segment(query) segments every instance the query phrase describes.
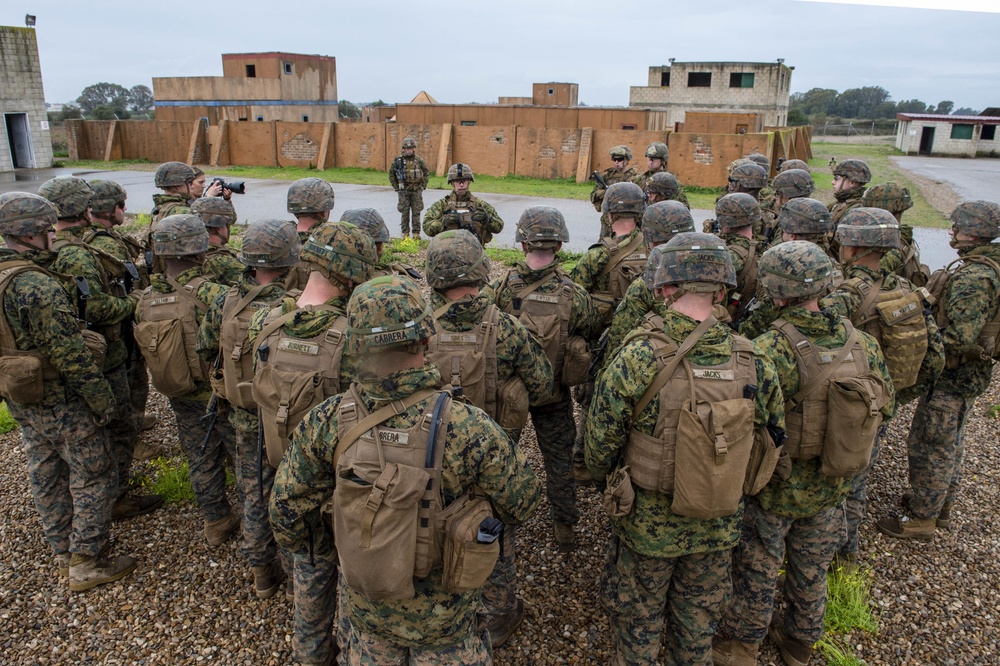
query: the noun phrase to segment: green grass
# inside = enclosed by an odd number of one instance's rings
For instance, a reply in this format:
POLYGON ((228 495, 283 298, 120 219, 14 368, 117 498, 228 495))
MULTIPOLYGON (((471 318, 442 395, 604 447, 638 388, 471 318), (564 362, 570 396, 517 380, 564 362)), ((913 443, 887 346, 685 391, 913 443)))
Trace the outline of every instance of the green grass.
POLYGON ((190 483, 188 465, 187 461, 179 461, 166 458, 162 456, 149 461, 149 465, 153 468, 154 474, 153 478, 145 477, 141 480, 142 486, 153 493, 161 495, 167 503, 182 503, 195 501, 195 495, 190 483))
POLYGON ((842 568, 830 573, 827 580, 827 605, 825 619, 824 636, 815 648, 824 655, 831 666, 859 666, 865 662, 855 656, 850 646, 839 637, 857 631, 877 635, 880 620, 873 609, 870 593, 873 575, 872 569, 865 567, 860 567, 854 570, 842 568))
POLYGON ((712 188, 692 186, 685 186, 684 191, 691 209, 697 209, 714 210, 716 201, 718 197, 726 193, 726 188, 712 188))
POLYGON ((0 434, 5 434, 14 430, 18 427, 17 422, 13 419, 5 402, 0 401, 0 434))
MULTIPOLYGON (((396 238, 385 244, 381 262, 385 264, 398 262, 407 264, 418 270, 424 268, 425 263, 416 261, 416 255, 430 243, 425 239, 418 241, 412 238, 402 239, 396 238)), ((524 254, 519 248, 505 247, 488 247, 484 250, 492 262, 508 266, 513 266, 518 262, 523 260, 524 254)), ((562 250, 556 255, 560 265, 567 271, 572 270, 583 254, 569 251, 562 250)))

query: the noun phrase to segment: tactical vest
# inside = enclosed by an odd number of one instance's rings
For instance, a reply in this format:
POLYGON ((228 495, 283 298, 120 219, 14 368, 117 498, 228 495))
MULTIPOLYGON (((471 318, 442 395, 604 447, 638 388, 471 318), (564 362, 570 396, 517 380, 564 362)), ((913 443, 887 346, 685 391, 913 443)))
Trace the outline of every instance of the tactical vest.
POLYGON ((604 237, 599 244, 592 247, 604 247, 609 255, 609 260, 595 278, 595 284, 607 276, 609 280, 609 287, 607 291, 591 291, 592 301, 601 315, 605 326, 610 325, 615 310, 633 281, 644 274, 648 257, 642 234, 637 232, 635 237, 627 243, 604 237))
POLYGON ((485 223, 473 220, 473 215, 479 212, 483 212, 477 207, 472 199, 460 201, 449 196, 447 202, 447 207, 444 214, 456 214, 461 218, 460 227, 448 226, 444 226, 445 230, 458 228, 467 230, 474 234, 477 238, 482 240, 483 246, 492 238, 492 234, 487 233, 485 223))
POLYGON ((208 276, 198 276, 182 286, 170 277, 166 279, 174 290, 167 293, 156 292, 151 286, 144 290, 136 308, 135 340, 146 361, 154 386, 167 397, 179 397, 195 391, 198 383, 208 381, 211 370, 196 351, 196 341, 198 328, 197 311, 205 312, 208 306, 196 297, 198 288, 209 280, 208 276))
MULTIPOLYGON (((109 253, 88 244, 81 239, 72 236, 54 241, 50 246, 51 251, 58 253, 61 249, 71 246, 82 247, 96 260, 95 262, 101 282, 101 289, 107 294, 121 299, 128 295, 121 277, 127 270, 124 263, 109 253)), ((108 342, 113 342, 122 338, 121 325, 121 324, 98 325, 89 328, 105 337, 108 342)))
POLYGON ((343 313, 337 316, 326 330, 313 338, 297 338, 288 334, 283 326, 302 310, 323 311, 336 311, 331 305, 310 306, 284 314, 277 308, 270 311, 254 344, 253 353, 257 360, 257 368, 252 380, 252 397, 261 410, 261 423, 269 462, 276 469, 289 445, 291 433, 309 410, 327 398, 340 393, 340 375, 347 320, 343 313))
POLYGON ((403 166, 405 184, 407 187, 416 185, 418 186, 423 184, 424 173, 419 162, 415 157, 410 159, 401 158, 403 166))
POLYGON ((746 308, 750 301, 757 292, 758 286, 758 265, 759 257, 757 251, 757 241, 752 239, 749 242, 749 248, 745 248, 740 244, 729 244, 728 249, 742 259, 744 265, 737 277, 737 288, 730 296, 730 302, 727 308, 732 321, 740 321, 745 316, 746 308))
POLYGON ((234 406, 254 412, 258 407, 252 397, 251 383, 254 375, 252 348, 247 336, 249 321, 259 310, 272 308, 276 300, 282 298, 280 294, 269 300, 257 300, 259 294, 268 285, 256 285, 241 297, 239 287, 233 287, 226 295, 222 309, 219 345, 222 371, 221 382, 219 377, 213 377, 213 388, 219 396, 225 399, 234 406))
MULTIPOLYGON (((57 379, 61 376, 46 356, 36 349, 28 350, 19 350, 12 330, 5 314, 0 310, 0 397, 24 404, 28 404, 40 401, 44 394, 43 381, 57 379)), ((7 289, 16 276, 27 271, 34 270, 47 273, 44 269, 29 261, 16 259, 0 262, 0 308, 7 289)))
POLYGON ((149 272, 145 262, 141 245, 126 236, 96 227, 90 227, 87 232, 83 234, 82 239, 84 243, 90 246, 93 240, 99 236, 111 238, 123 249, 128 258, 127 262, 121 262, 128 271, 128 263, 132 265, 139 277, 138 281, 134 282, 133 289, 141 291, 150 285, 149 272))
MULTIPOLYGON (((948 264, 946 268, 935 271, 928 282, 926 289, 934 299, 934 313, 939 329, 944 330, 950 323, 944 304, 949 292, 948 285, 952 276, 960 270, 968 263, 979 263, 989 266, 1000 280, 1000 264, 988 257, 980 255, 974 255, 957 259, 948 264)), ((965 354, 964 359, 949 355, 946 359, 946 368, 955 369, 964 361, 1000 360, 1000 306, 994 304, 995 309, 992 316, 981 329, 974 348, 965 354)))
MULTIPOLYGON (((455 395, 461 396, 496 420, 497 416, 497 395, 499 388, 496 345, 500 310, 494 305, 490 305, 486 311, 484 319, 480 324, 465 332, 451 332, 438 325, 438 331, 430 339, 425 359, 438 367, 444 380, 450 383, 455 395)), ((450 302, 434 312, 434 319, 438 320, 451 307, 450 302)))

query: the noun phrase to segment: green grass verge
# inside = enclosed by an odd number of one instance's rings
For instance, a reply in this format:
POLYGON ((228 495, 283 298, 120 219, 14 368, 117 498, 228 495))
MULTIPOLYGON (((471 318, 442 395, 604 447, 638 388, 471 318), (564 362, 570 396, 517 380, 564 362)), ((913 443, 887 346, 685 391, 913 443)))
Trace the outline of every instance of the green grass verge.
POLYGON ((870 593, 873 575, 872 569, 865 567, 860 567, 854 570, 842 568, 830 573, 827 580, 827 605, 825 619, 825 634, 816 647, 831 666, 859 666, 865 662, 855 656, 850 646, 839 637, 857 631, 877 635, 880 620, 874 611, 870 593))
POLYGON ((195 494, 190 484, 188 462, 175 459, 170 459, 163 456, 150 460, 148 464, 153 468, 153 478, 145 477, 140 481, 143 488, 162 496, 167 503, 182 503, 195 501, 195 494))
MULTIPOLYGON (((418 270, 425 268, 425 262, 417 260, 416 255, 430 243, 425 239, 418 241, 412 238, 405 239, 392 239, 384 248, 382 259, 382 263, 390 263, 397 262, 407 264, 418 270)), ((524 258, 524 254, 519 248, 505 247, 488 247, 484 250, 491 261, 507 266, 513 266, 524 258)), ((584 254, 562 250, 557 255, 558 260, 563 268, 569 272, 584 254)))
POLYGON ((13 419, 5 402, 0 401, 0 434, 5 434, 18 428, 17 422, 13 419))

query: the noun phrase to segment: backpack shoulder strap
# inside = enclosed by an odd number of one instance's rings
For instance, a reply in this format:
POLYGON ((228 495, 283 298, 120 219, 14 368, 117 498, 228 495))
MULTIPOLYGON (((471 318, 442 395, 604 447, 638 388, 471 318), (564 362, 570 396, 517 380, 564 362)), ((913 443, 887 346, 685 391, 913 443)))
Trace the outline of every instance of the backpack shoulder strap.
POLYGON ((633 239, 626 245, 616 245, 613 249, 606 244, 610 256, 609 260, 597 275, 595 281, 600 279, 608 275, 640 246, 644 239, 641 233, 637 233, 633 239))
POLYGON ((854 312, 850 318, 852 324, 858 326, 871 318, 866 316, 878 297, 886 276, 882 275, 874 284, 870 285, 866 282, 862 280, 858 280, 856 285, 858 293, 863 294, 863 299, 858 309, 854 312))
MULTIPOLYGON (((839 366, 851 352, 857 342, 857 331, 849 320, 841 319, 848 331, 848 337, 845 343, 836 356, 820 373, 804 382, 800 379, 800 387, 798 392, 786 401, 786 411, 792 410, 799 406, 811 393, 826 383, 839 366)), ((788 337, 787 329, 795 327, 782 319, 783 325, 778 329, 788 337)), ((815 346, 811 344, 806 348, 805 353, 815 353, 815 346)), ((799 331, 795 329, 802 341, 806 339, 799 331)), ((803 350, 793 342, 798 354, 803 350)))
MULTIPOLYGON (((437 392, 433 389, 422 389, 401 400, 391 402, 365 417, 347 431, 343 437, 339 440, 334 452, 332 460, 335 469, 341 455, 365 432, 394 416, 403 413, 412 406, 432 396, 437 392)), ((358 405, 361 405, 353 384, 349 392, 358 405)))
POLYGON ((651 385, 647 388, 634 408, 632 416, 633 421, 652 400, 673 374, 677 366, 683 361, 685 356, 717 321, 714 316, 710 316, 702 322, 685 339, 677 349, 672 358, 656 375, 651 385))
POLYGON ((185 285, 180 285, 174 278, 164 275, 167 282, 180 294, 186 299, 190 301, 196 308, 204 312, 208 309, 207 305, 197 298, 195 292, 200 285, 208 279, 204 276, 199 276, 193 279, 185 285))
POLYGON ((268 323, 266 323, 256 338, 253 346, 252 353, 253 357, 256 358, 260 347, 264 340, 294 317, 298 310, 296 309, 277 317, 268 323))

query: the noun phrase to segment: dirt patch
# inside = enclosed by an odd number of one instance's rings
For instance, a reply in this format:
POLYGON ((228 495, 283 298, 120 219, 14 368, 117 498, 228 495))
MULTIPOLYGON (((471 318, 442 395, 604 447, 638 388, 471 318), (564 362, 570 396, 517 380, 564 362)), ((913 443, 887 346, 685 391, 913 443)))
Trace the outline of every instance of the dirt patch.
POLYGON ((922 176, 906 169, 894 161, 893 165, 905 172, 917 187, 930 206, 944 215, 948 217, 961 201, 958 193, 945 183, 922 176))

